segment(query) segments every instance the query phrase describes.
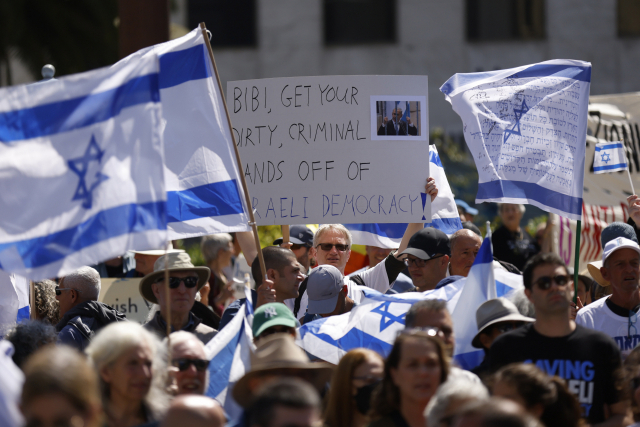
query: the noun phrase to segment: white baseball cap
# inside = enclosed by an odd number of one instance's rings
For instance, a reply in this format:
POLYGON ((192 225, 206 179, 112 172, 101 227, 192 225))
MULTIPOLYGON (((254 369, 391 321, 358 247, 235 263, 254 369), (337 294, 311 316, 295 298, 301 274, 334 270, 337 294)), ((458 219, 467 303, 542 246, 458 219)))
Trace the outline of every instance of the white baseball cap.
POLYGON ((618 237, 608 242, 605 246, 603 253, 602 260, 603 264, 608 257, 617 250, 627 248, 635 250, 640 255, 640 246, 635 242, 629 239, 622 237, 618 237))

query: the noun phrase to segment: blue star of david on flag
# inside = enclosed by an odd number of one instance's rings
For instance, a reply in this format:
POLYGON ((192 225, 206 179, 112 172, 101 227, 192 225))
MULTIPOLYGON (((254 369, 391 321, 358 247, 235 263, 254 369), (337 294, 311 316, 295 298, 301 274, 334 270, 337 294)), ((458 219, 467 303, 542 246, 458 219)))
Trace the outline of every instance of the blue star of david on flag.
POLYGON ((521 135, 520 124, 521 117, 529 111, 527 104, 525 99, 523 99, 520 109, 514 108, 513 110, 515 118, 515 123, 511 129, 505 129, 504 134, 504 142, 506 143, 508 139, 512 134, 520 136, 521 135))
POLYGON ((609 153, 603 153, 602 152, 601 159, 604 163, 608 163, 610 161, 610 157, 609 153))
POLYGON ((90 142, 83 156, 78 158, 68 160, 69 168, 78 175, 79 179, 78 185, 74 194, 72 200, 82 200, 82 206, 86 209, 91 209, 92 205, 92 192, 103 182, 110 178, 99 171, 95 173, 94 181, 88 189, 86 177, 90 162, 95 161, 100 165, 104 152, 100 148, 96 141, 94 136, 92 135, 90 142))
POLYGON ((388 311, 388 310, 392 302, 388 301, 381 304, 381 305, 370 311, 381 315, 380 326, 380 332, 384 331, 388 327, 394 323, 404 324, 404 320, 406 316, 406 312, 399 316, 394 315, 388 311), (389 319, 388 321, 385 319, 389 319))
POLYGON ((626 170, 628 166, 625 149, 624 145, 622 141, 614 141, 612 142, 607 142, 597 143, 595 148, 593 168, 593 173, 597 174, 601 173, 614 172, 622 170, 626 170))

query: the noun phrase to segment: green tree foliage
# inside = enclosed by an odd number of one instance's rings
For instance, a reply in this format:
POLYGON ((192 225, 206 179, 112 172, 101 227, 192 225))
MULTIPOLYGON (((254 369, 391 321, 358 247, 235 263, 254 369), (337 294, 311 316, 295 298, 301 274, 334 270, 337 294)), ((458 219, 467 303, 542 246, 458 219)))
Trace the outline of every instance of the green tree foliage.
MULTIPOLYGON (((56 67, 56 76, 81 72, 113 64, 118 60, 117 0, 0 0, 0 66, 8 71, 7 65, 11 57, 19 58, 28 68, 34 76, 39 77, 42 66, 49 63, 56 67)), ((12 78, 10 71, 0 81, 0 85, 12 85, 12 78)))

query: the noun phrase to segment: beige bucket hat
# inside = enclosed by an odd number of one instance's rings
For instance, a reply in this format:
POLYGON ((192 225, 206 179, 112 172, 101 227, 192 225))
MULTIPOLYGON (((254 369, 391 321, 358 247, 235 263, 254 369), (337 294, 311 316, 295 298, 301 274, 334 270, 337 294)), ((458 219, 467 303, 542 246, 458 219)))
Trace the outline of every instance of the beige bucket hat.
POLYGON ((198 276, 197 290, 200 290, 208 281, 211 273, 208 267, 201 266, 197 267, 192 264, 190 257, 186 252, 170 252, 162 256, 154 263, 154 271, 143 277, 139 285, 139 291, 144 299, 152 303, 157 304, 158 302, 152 290, 152 284, 164 277, 165 263, 165 256, 168 261, 168 268, 169 272, 187 272, 185 271, 195 272, 198 276))

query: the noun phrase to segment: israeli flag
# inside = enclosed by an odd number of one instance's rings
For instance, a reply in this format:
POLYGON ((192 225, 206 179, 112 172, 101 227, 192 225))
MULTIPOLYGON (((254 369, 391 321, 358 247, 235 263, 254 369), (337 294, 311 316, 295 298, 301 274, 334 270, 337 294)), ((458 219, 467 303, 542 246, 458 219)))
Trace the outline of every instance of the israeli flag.
POLYGON ((29 292, 30 282, 26 278, 0 270, 0 338, 18 323, 28 320, 30 317, 29 292))
MULTIPOLYGON (((429 168, 430 176, 434 178, 439 191, 437 197, 432 203, 432 221, 424 225, 428 227, 435 227, 449 236, 462 228, 455 201, 436 147, 430 144, 429 148, 430 160, 429 168)), ((344 224, 350 231, 353 237, 353 243, 386 248, 398 248, 407 227, 407 223, 371 223, 369 224, 344 224)))
POLYGON ((0 269, 33 280, 62 276, 84 265, 92 265, 125 253, 129 249, 145 250, 160 247, 166 242, 166 192, 164 186, 162 136, 160 130, 161 111, 158 81, 158 57, 134 54, 113 66, 70 76, 42 84, 12 87, 0 90, 0 239, 0 269))
POLYGON ((217 400, 224 408, 229 420, 237 419, 241 414, 243 410, 229 394, 236 382, 250 370, 250 356, 254 349, 252 329, 253 315, 253 305, 249 288, 245 288, 246 301, 244 305, 244 310, 240 310, 228 324, 206 345, 205 350, 210 361, 209 366, 209 384, 206 395, 217 400))
POLYGON ((147 49, 150 54, 160 56, 160 92, 163 114, 165 162, 169 239, 172 240, 224 232, 248 231, 249 222, 238 169, 235 158, 233 143, 222 98, 201 29, 195 29, 185 36, 147 49))
POLYGON ((628 169, 624 145, 621 140, 617 142, 605 142, 596 144, 593 166, 594 174, 598 174, 608 172, 614 172, 628 169))
POLYGON ((401 117, 401 121, 404 121, 408 125, 407 119, 410 118, 410 106, 408 101, 406 101, 406 105, 403 116, 401 117))
POLYGON ((479 73, 455 74, 440 89, 462 120, 465 139, 475 161, 479 175, 476 203, 489 202, 524 203, 532 204, 544 210, 575 220, 581 219, 588 103, 591 77, 591 63, 572 60, 552 60, 510 69, 479 73))
MULTIPOLYGON (((404 329, 406 313, 415 302, 425 299, 438 299, 447 301, 447 307, 452 316, 456 338, 456 360, 461 362, 462 367, 470 369, 476 366, 466 362, 470 359, 468 348, 477 330, 475 315, 477 307, 489 298, 487 280, 483 286, 487 293, 477 292, 478 283, 473 281, 467 287, 468 279, 461 279, 438 289, 419 293, 412 292, 392 295, 383 295, 370 288, 357 286, 364 294, 364 298, 359 305, 353 308, 351 312, 313 321, 303 325, 299 329, 300 338, 296 343, 310 354, 336 365, 344 354, 354 348, 366 348, 376 351, 384 357, 388 356, 399 331, 404 329), (473 319, 473 324, 469 323, 470 315, 473 319), (468 328, 464 331, 459 332, 461 327, 468 328)), ((508 297, 516 289, 522 288, 522 276, 502 271, 496 270, 497 281, 495 287, 496 297, 508 297)), ((480 259, 485 260, 486 254, 480 259)))

